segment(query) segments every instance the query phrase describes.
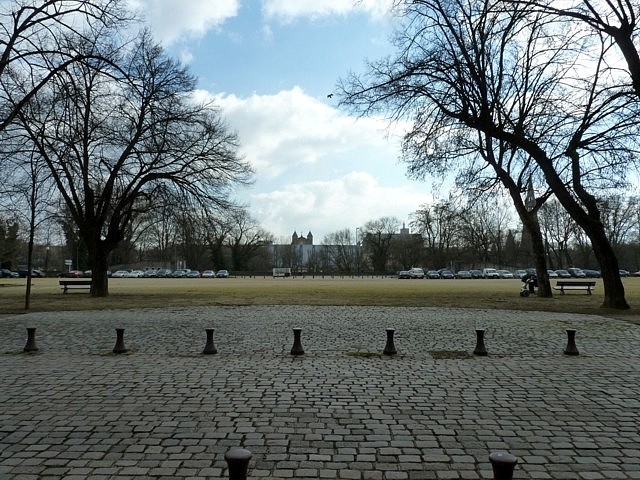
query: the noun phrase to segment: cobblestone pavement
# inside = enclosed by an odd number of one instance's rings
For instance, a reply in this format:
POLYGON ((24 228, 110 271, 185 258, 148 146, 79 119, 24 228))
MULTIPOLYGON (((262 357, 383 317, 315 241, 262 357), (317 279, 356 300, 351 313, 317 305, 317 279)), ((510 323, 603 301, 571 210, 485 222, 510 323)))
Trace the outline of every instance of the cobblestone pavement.
POLYGON ((0 478, 16 479, 153 478, 228 478, 223 453, 237 445, 252 451, 249 479, 493 479, 488 453, 505 449, 518 458, 514 479, 640 479, 640 326, 596 316, 526 312, 413 308, 345 307, 291 307, 226 307, 88 312, 36 313, 0 319, 0 478), (486 329, 487 357, 473 356, 477 327, 486 329), (290 356, 293 326, 302 328, 303 356, 290 356), (381 355, 386 339, 386 328, 394 328, 398 356, 381 355), (206 328, 215 328, 216 355, 202 355, 206 328), (37 353, 23 353, 27 327, 36 327, 37 353), (563 355, 569 328, 575 329, 579 356, 563 355), (114 356, 115 328, 125 328, 126 354, 114 356))

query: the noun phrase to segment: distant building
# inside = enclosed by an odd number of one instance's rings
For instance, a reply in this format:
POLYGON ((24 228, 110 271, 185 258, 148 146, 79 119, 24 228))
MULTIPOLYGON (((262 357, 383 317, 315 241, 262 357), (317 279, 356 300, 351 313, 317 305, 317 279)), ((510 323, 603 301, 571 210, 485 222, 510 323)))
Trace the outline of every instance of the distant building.
POLYGON ((302 236, 298 236, 297 232, 295 230, 292 236, 292 240, 291 245, 313 245, 313 236, 311 232, 308 233, 307 237, 302 236))

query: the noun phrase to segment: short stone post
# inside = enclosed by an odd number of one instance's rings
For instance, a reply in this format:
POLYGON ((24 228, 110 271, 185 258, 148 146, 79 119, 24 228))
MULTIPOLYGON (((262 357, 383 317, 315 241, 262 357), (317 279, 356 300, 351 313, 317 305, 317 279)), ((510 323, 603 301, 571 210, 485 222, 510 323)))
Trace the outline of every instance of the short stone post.
POLYGON ((206 344, 202 353, 203 354, 216 354, 217 350, 214 344, 213 336, 215 329, 211 328, 205 328, 207 340, 206 338, 206 344))
POLYGON ((576 345, 575 341, 576 329, 566 329, 567 337, 567 345, 563 353, 567 355, 580 355, 576 345))
POLYGON ((26 344, 23 350, 25 352, 34 352, 39 350, 36 344, 35 337, 36 328, 30 327, 31 328, 27 328, 27 332, 28 336, 26 344))
POLYGON ((124 328, 116 328, 117 338, 116 343, 113 349, 113 353, 116 354, 126 353, 127 351, 124 344, 124 328))
POLYGON ((476 329, 476 346, 473 352, 474 355, 483 356, 487 356, 488 354, 485 345, 484 341, 485 331, 484 329, 476 329))
POLYGON ((385 347, 383 351, 384 356, 385 355, 393 355, 397 354, 397 351, 394 342, 394 336, 395 330, 387 327, 386 332, 387 338, 385 347))
POLYGON ((225 459, 227 463, 229 472, 229 480, 246 480, 249 462, 252 456, 251 452, 248 450, 240 448, 233 448, 225 453, 225 459))
POLYGON ((294 342, 291 351, 291 355, 300 355, 304 354, 304 352, 301 341, 301 333, 302 329, 300 328, 293 328, 294 338, 294 342))
POLYGON ((490 454, 489 458, 492 465, 494 476, 494 480, 513 480, 513 472, 517 461, 516 457, 506 452, 495 452, 490 454))

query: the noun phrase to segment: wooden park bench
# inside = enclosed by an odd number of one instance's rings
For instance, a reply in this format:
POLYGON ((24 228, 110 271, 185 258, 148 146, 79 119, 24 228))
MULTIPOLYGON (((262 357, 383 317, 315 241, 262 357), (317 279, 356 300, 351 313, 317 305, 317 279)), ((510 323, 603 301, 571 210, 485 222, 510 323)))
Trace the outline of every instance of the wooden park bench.
POLYGON ((557 280, 556 286, 552 288, 560 290, 563 295, 566 290, 585 290, 590 296, 592 291, 596 285, 596 281, 588 280, 557 280))
POLYGON ((65 294, 71 289, 90 289, 91 285, 91 279, 60 279, 59 282, 60 286, 63 290, 63 294, 65 294))

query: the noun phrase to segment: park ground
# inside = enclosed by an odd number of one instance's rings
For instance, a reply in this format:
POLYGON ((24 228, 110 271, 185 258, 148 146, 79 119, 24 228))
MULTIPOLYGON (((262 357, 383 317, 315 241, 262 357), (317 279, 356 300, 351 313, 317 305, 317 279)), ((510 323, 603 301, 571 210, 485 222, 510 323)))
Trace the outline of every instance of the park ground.
MULTIPOLYGON (((601 293, 560 295, 551 300, 519 297, 519 281, 402 281, 395 279, 255 279, 167 280, 122 279, 112 282, 109 299, 93 299, 84 291, 62 295, 55 279, 37 280, 34 285, 33 312, 20 313, 21 284, 0 287, 1 303, 17 311, 0 317, 0 479, 228 479, 223 454, 232 447, 244 447, 252 452, 248 479, 334 478, 367 480, 492 479, 489 453, 506 450, 519 458, 513 479, 640 479, 640 326, 600 310, 601 293), (302 328, 303 355, 291 356, 292 328, 302 328), (215 329, 216 355, 202 355, 207 327, 215 329), (27 328, 36 328, 37 353, 23 353, 27 328), (484 329, 488 356, 474 356, 477 329, 484 329), (564 355, 568 330, 576 330, 577 356, 564 355), (388 328, 394 329, 397 355, 383 355, 388 328), (113 355, 116 328, 124 328, 125 354, 113 355)), ((638 279, 625 279, 632 307, 638 279)))

